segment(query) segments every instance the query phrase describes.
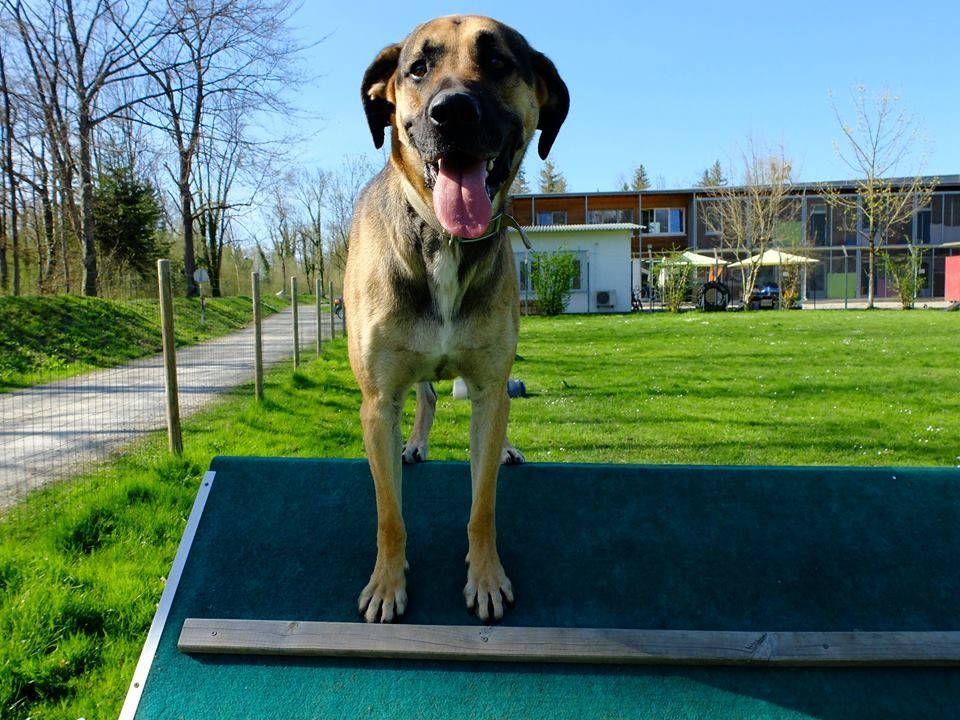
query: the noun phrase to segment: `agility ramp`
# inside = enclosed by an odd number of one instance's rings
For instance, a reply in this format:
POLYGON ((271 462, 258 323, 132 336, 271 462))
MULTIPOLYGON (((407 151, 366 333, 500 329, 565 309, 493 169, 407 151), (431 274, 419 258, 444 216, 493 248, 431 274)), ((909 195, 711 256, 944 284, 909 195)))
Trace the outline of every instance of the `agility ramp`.
POLYGON ((960 469, 756 468, 689 466, 531 465, 501 469, 498 499, 498 535, 501 557, 516 589, 517 603, 500 626, 484 627, 464 611, 462 598, 470 483, 467 464, 433 463, 405 468, 403 501, 408 528, 408 609, 401 626, 365 626, 357 621, 355 600, 373 565, 376 524, 372 483, 366 461, 216 458, 206 476, 121 718, 593 718, 924 718, 953 716, 960 702, 960 469))

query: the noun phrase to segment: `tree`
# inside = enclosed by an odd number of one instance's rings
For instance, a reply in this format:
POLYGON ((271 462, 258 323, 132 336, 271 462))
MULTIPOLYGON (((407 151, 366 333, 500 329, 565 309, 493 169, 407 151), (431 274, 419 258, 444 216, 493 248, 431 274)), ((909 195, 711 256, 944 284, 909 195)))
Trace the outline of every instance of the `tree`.
POLYGON ((374 174, 374 167, 365 155, 345 157, 339 168, 330 175, 327 196, 324 206, 327 212, 327 234, 330 263, 336 270, 342 273, 346 266, 346 261, 349 244, 349 236, 353 213, 360 192, 374 174))
MULTIPOLYGON (((706 226, 719 235, 721 247, 732 250, 740 260, 745 260, 751 255, 764 253, 789 233, 786 229, 798 207, 798 200, 793 196, 792 163, 784 155, 782 148, 775 152, 758 150, 751 141, 748 150, 742 154, 743 166, 741 188, 715 187, 702 206, 701 215, 706 226)), ((747 308, 760 270, 759 263, 740 264, 742 298, 747 308)))
POLYGON ((122 0, 101 0, 76 7, 73 0, 47 0, 26 5, 20 0, 3 0, 2 8, 14 19, 34 77, 37 98, 42 106, 51 139, 59 146, 58 159, 63 179, 72 180, 72 170, 64 172, 67 163, 77 168, 80 176, 80 210, 74 220, 82 242, 84 273, 83 290, 85 295, 96 296, 98 289, 97 253, 93 209, 95 176, 95 129, 142 101, 142 97, 112 103, 119 95, 110 96, 105 90, 114 85, 131 82, 140 76, 136 57, 152 52, 163 36, 161 26, 144 21, 146 6, 133 7, 122 0), (75 158, 72 146, 74 139, 77 147, 75 158))
POLYGON ((289 42, 287 23, 291 10, 290 0, 211 0, 201 5, 191 0, 168 0, 168 11, 172 29, 171 39, 154 53, 140 56, 140 64, 158 88, 159 102, 152 103, 153 123, 165 131, 173 143, 177 156, 177 168, 171 174, 176 185, 184 242, 184 266, 188 295, 197 295, 198 289, 194 281, 196 204, 194 195, 193 166, 201 144, 216 135, 212 125, 221 114, 250 115, 265 111, 289 113, 289 109, 281 97, 281 89, 295 83, 296 76, 290 63, 297 48, 289 42))
POLYGON ((651 184, 646 170, 643 164, 641 164, 633 171, 633 176, 629 185, 629 189, 635 191, 641 191, 650 188, 651 184))
POLYGON ((525 168, 522 163, 517 173, 511 186, 509 194, 512 196, 515 195, 530 193, 531 189, 525 173, 525 168))
MULTIPOLYGON (((7 75, 4 47, 0 46, 0 89, 3 97, 2 122, 2 144, 2 166, 5 170, 5 184, 9 194, 9 223, 4 222, 4 227, 9 227, 13 268, 13 295, 20 295, 19 221, 17 214, 17 192, 18 186, 13 157, 14 137, 14 126, 12 116, 11 92, 7 75)), ((5 291, 8 286, 8 276, 6 246, 6 235, 4 231, 0 248, 0 286, 5 291)))
POLYGON ((902 165, 911 158, 920 139, 919 128, 915 121, 898 106, 899 98, 885 92, 871 98, 863 86, 856 88, 853 104, 853 125, 844 121, 835 103, 832 108, 844 139, 844 146, 835 143, 835 150, 840 158, 857 176, 853 193, 844 193, 832 185, 821 186, 821 193, 839 216, 848 220, 846 230, 856 234, 859 244, 868 246, 868 279, 867 308, 874 308, 876 266, 878 252, 886 242, 901 240, 910 241, 909 227, 915 210, 930 203, 936 182, 929 183, 918 173, 902 176, 902 165))
POLYGON ((134 177, 128 167, 114 167, 106 170, 100 177, 94 196, 93 212, 98 248, 102 257, 111 259, 118 267, 130 269, 142 277, 148 277, 153 273, 156 260, 164 255, 167 249, 159 240, 158 234, 161 211, 156 189, 151 185, 134 177))
MULTIPOLYGON (((241 113, 225 111, 218 115, 209 125, 211 131, 193 159, 191 185, 196 226, 199 233, 200 260, 208 271, 211 296, 221 297, 221 276, 224 247, 226 243, 231 218, 236 208, 249 205, 250 200, 236 199, 234 190, 236 181, 250 147, 244 140, 244 121, 241 113)), ((263 175, 258 178, 252 178, 251 184, 257 183, 263 175)), ((260 188, 252 187, 250 191, 254 193, 260 188)))
POLYGON ((300 240, 299 250, 308 285, 312 288, 318 280, 322 294, 326 285, 327 274, 324 253, 324 244, 325 234, 323 225, 324 203, 330 182, 328 173, 322 170, 317 170, 312 174, 300 173, 295 177, 296 194, 307 215, 307 219, 299 229, 300 240))
POLYGON ((562 193, 567 191, 567 181, 561 172, 557 169, 552 161, 548 159, 545 160, 541 169, 539 183, 541 193, 562 193))
POLYGON ((572 292, 572 284, 577 275, 578 270, 576 256, 570 251, 564 250, 552 253, 540 252, 533 254, 531 273, 531 281, 533 289, 537 296, 537 306, 540 313, 549 316, 559 315, 565 310, 572 292))
POLYGON ((269 230, 269 235, 273 250, 273 261, 275 266, 279 262, 282 278, 281 290, 286 291, 289 273, 288 262, 295 259, 296 249, 296 220, 292 215, 292 211, 287 203, 284 192, 277 187, 274 191, 273 223, 269 230))
POLYGON ((700 179, 696 184, 697 187, 721 187, 726 186, 728 182, 726 177, 724 176, 722 167, 719 160, 716 160, 714 164, 709 168, 704 170, 700 179))

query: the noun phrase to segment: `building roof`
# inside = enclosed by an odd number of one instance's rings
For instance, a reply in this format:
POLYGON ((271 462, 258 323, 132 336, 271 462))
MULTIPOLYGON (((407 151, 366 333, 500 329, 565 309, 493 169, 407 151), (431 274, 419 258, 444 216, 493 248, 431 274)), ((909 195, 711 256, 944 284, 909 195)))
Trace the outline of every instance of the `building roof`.
POLYGON ((524 231, 530 233, 561 232, 599 232, 622 231, 636 231, 641 229, 641 225, 630 223, 609 223, 605 224, 571 224, 567 225, 563 224, 523 226, 524 231))
MULTIPOLYGON (((636 198, 639 195, 688 194, 709 194, 717 188, 695 186, 695 187, 663 189, 647 189, 640 191, 631 190, 571 192, 557 193, 528 193, 513 195, 514 199, 534 199, 547 197, 554 198, 594 196, 636 198)), ((828 187, 840 189, 846 188, 855 189, 858 179, 817 182, 795 182, 792 187, 799 191, 815 191, 819 188, 828 187)), ((935 176, 924 176, 920 179, 926 184, 932 184, 936 181, 937 188, 945 186, 960 186, 960 174, 951 174, 935 176)), ((902 178, 888 178, 894 185, 907 184, 912 181, 912 176, 902 178)), ((724 189, 745 189, 743 185, 726 185, 724 189)))

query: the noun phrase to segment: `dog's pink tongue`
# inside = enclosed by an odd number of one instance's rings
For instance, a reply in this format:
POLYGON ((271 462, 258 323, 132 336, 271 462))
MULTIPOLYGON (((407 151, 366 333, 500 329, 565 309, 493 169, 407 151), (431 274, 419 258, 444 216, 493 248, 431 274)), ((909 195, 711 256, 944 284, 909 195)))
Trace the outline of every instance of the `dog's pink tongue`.
POLYGON ((442 227, 450 234, 466 238, 477 238, 483 235, 490 222, 492 214, 492 204, 487 194, 485 185, 487 174, 485 161, 480 160, 475 163, 462 166, 451 163, 442 158, 439 162, 439 172, 433 192, 433 202, 435 213, 442 227))

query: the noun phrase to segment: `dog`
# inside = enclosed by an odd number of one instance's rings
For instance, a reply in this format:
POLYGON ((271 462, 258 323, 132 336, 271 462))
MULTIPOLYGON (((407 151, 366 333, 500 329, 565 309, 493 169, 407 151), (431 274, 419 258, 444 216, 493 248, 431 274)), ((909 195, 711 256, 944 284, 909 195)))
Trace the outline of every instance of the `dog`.
POLYGON ((496 483, 502 456, 510 454, 506 436, 509 402, 506 387, 518 340, 519 293, 511 244, 499 219, 527 146, 539 128, 539 155, 545 159, 567 114, 570 94, 551 60, 531 48, 521 34, 491 18, 451 15, 417 26, 404 41, 384 48, 365 71, 361 88, 363 107, 376 148, 383 147, 386 127, 392 131, 389 162, 360 195, 353 215, 344 283, 349 360, 362 394, 360 418, 375 490, 378 521, 376 561, 370 579, 359 596, 358 609, 367 622, 393 622, 406 609, 406 532, 402 514, 401 485, 402 461, 426 460, 426 440, 437 397, 428 382, 462 376, 471 398, 470 442, 472 501, 467 529, 468 543, 465 603, 482 621, 499 620, 515 595, 497 552, 495 520, 496 483), (399 428, 405 396, 416 383, 417 401, 413 434, 405 449, 399 428))

